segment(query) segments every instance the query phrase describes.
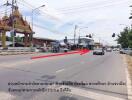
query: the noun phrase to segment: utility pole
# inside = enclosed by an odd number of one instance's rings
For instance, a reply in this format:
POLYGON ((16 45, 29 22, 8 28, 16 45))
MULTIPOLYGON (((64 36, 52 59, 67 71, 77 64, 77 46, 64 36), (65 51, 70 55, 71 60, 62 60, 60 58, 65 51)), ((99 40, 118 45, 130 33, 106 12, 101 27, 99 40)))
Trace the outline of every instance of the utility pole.
POLYGON ((75 45, 76 33, 77 27, 79 26, 75 25, 74 32, 74 45, 75 45))
MULTIPOLYGON (((131 11, 129 19, 132 19, 132 13, 131 11)), ((131 25, 131 30, 132 28, 132 23, 131 25)), ((132 7, 132 5, 129 6, 132 7)))
POLYGON ((78 43, 80 43, 80 39, 81 35, 80 37, 81 32, 80 34, 81 29, 89 28, 87 27, 80 27, 79 30, 79 34, 78 43))
POLYGON ((30 42, 31 40, 31 49, 33 47, 33 43, 32 38, 33 38, 33 34, 35 34, 34 29, 34 12, 40 8, 43 7, 45 7, 45 5, 42 5, 34 9, 32 9, 32 19, 31 17, 32 21, 32 31, 30 39, 31 38, 30 42))
POLYGON ((12 19, 11 17, 12 23, 12 33, 13 37, 11 38, 13 38, 12 43, 13 43, 13 47, 15 47, 15 36, 13 35, 15 35, 14 31, 15 33, 14 28, 14 20, 13 16, 14 8, 14 0, 12 0, 12 17, 11 15, 12 19))

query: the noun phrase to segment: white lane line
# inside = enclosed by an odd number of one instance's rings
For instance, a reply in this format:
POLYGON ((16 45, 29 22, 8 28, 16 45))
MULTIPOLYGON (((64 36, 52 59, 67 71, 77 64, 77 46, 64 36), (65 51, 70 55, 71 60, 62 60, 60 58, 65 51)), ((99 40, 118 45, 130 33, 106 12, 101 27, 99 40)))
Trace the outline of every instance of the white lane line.
POLYGON ((71 93, 70 94, 79 96, 92 99, 97 100, 125 100, 125 99, 112 96, 99 93, 97 93, 89 91, 82 89, 72 87, 66 86, 61 86, 61 88, 67 88, 71 89, 71 92, 67 92, 67 93, 71 93))
POLYGON ((66 69, 61 69, 57 71, 55 72, 58 73, 59 73, 65 70, 66 69))

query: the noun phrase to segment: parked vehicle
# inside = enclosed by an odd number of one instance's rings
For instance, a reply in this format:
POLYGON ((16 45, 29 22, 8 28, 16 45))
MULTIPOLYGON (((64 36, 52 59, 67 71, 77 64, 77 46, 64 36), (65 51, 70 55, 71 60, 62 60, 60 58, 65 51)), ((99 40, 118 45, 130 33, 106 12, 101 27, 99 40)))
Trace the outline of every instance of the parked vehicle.
POLYGON ((56 52, 54 53, 61 52, 68 52, 69 51, 68 46, 68 45, 62 42, 58 41, 54 42, 51 42, 52 48, 52 52, 56 52))
POLYGON ((120 54, 125 54, 125 50, 122 48, 121 50, 120 48, 120 52, 119 50, 120 54))
POLYGON ((93 51, 93 55, 104 55, 105 54, 104 49, 100 48, 95 49, 93 51))
POLYGON ((120 54, 132 54, 132 48, 125 48, 120 50, 120 54))
POLYGON ((56 53, 60 51, 60 45, 59 41, 55 41, 57 42, 51 42, 52 48, 52 52, 55 52, 56 53))

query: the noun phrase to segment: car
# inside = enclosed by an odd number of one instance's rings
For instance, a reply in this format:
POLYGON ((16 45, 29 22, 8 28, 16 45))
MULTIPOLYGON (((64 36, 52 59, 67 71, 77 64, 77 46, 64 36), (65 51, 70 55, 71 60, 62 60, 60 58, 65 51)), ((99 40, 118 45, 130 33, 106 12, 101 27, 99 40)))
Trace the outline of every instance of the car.
POLYGON ((111 48, 107 48, 106 51, 108 52, 112 52, 112 49, 111 48))
POLYGON ((69 49, 65 47, 66 48, 60 48, 60 52, 68 52, 69 50, 69 49))
POLYGON ((120 48, 120 52, 119 50, 120 54, 125 54, 125 50, 122 48, 121 50, 120 48))
POLYGON ((120 54, 132 54, 132 48, 123 48, 120 50, 120 54))
POLYGON ((113 51, 117 51, 117 48, 113 48, 113 51))
POLYGON ((105 54, 104 49, 100 48, 97 48, 93 50, 93 55, 104 55, 105 54))

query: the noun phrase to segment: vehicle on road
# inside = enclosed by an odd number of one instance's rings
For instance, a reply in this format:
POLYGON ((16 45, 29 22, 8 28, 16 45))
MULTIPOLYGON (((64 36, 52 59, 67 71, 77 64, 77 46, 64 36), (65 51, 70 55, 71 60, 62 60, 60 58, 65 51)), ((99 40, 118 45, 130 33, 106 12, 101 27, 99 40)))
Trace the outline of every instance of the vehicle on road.
POLYGON ((60 48, 60 52, 68 52, 69 50, 70 49, 63 47, 65 48, 60 48))
POLYGON ((56 53, 60 51, 60 42, 58 41, 54 41, 56 42, 51 42, 52 48, 52 52, 56 53))
POLYGON ((104 55, 105 53, 103 48, 97 48, 93 50, 93 55, 104 55))
POLYGON ((106 52, 112 52, 112 48, 108 48, 107 47, 106 52))

